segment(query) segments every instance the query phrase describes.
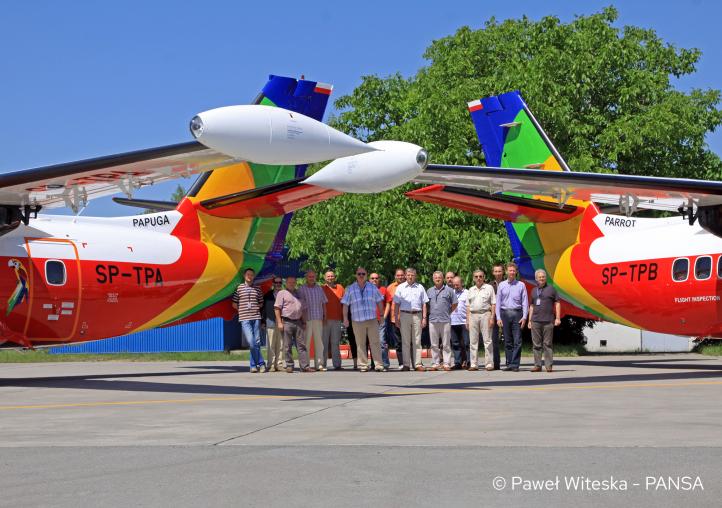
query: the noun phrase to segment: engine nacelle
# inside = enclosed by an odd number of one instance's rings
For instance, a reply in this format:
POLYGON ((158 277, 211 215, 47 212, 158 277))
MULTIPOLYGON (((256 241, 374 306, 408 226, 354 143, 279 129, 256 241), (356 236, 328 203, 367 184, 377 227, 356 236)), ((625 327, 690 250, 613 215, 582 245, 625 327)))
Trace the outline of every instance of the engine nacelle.
POLYGON ((239 105, 218 108, 200 113, 191 120, 190 127, 191 132, 198 141, 208 147, 237 158, 251 162, 266 164, 304 164, 325 161, 342 157, 374 151, 374 148, 325 124, 307 116, 281 108, 262 105, 239 105))
POLYGON ((347 193, 376 193, 392 189, 411 180, 417 176, 425 169, 428 162, 428 156, 426 151, 417 145, 410 143, 398 141, 379 141, 367 143, 377 151, 337 159, 309 177, 303 182, 312 185, 347 193))

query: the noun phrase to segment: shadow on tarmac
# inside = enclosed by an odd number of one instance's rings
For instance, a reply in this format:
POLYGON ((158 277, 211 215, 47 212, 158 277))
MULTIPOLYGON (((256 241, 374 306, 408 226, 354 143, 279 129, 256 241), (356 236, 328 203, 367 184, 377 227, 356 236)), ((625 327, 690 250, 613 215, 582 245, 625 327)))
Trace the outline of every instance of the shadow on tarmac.
MULTIPOLYGON (((426 389, 471 389, 477 391, 502 387, 562 386, 567 385, 636 382, 650 382, 715 379, 722 380, 722 366, 696 363, 707 359, 662 359, 588 360, 574 358, 555 360, 555 367, 565 366, 552 373, 535 373, 533 379, 517 379, 518 373, 509 372, 495 373, 491 378, 484 372, 469 374, 469 382, 441 382, 446 373, 437 372, 424 383, 424 374, 413 374, 414 377, 398 372, 380 373, 369 373, 370 379, 376 387, 426 389), (580 366, 644 369, 664 369, 664 372, 639 372, 618 374, 556 377, 559 372, 576 372, 580 366), (392 383, 403 379, 409 383, 392 383)), ((294 387, 240 386, 182 383, 140 380, 135 378, 173 378, 202 375, 247 373, 249 367, 210 364, 187 366, 193 370, 145 373, 103 374, 49 377, 0 379, 0 386, 35 388, 48 388, 159 393, 172 393, 237 396, 246 395, 289 397, 298 400, 313 400, 401 397, 419 394, 382 393, 359 390, 344 391, 340 390, 306 389, 294 387)), ((286 379, 297 387, 307 375, 296 372, 291 376, 284 374, 259 374, 254 380, 269 375, 277 379, 286 379)), ((237 381, 244 383, 252 378, 244 376, 237 381)), ((314 375, 327 377, 335 373, 314 375)))

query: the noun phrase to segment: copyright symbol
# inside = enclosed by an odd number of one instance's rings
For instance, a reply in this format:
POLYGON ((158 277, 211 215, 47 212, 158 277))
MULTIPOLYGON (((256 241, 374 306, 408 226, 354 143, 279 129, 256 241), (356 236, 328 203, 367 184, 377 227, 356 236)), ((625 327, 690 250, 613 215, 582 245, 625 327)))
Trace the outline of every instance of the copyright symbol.
POLYGON ((498 491, 505 489, 507 482, 505 478, 501 476, 498 476, 493 479, 492 484, 494 489, 498 491))

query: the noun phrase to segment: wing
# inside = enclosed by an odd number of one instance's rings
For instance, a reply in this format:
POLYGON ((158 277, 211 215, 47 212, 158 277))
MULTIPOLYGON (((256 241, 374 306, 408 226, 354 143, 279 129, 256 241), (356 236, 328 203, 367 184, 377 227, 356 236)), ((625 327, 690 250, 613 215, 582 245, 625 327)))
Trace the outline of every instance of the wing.
POLYGON ((181 177, 186 177, 238 162, 236 160, 195 142, 190 142, 136 151, 32 169, 0 174, 0 205, 50 208, 66 206, 76 210, 92 199, 122 192, 130 197, 134 191, 144 186, 181 177))
POLYGON ((571 200, 593 201, 609 204, 619 204, 621 208, 633 211, 640 209, 678 210, 680 206, 687 207, 691 204, 700 207, 722 205, 722 182, 712 181, 627 175, 505 168, 440 165, 431 165, 413 181, 417 183, 434 184, 483 191, 496 199, 503 193, 522 195, 530 201, 540 201, 528 198, 533 197, 551 198, 561 207, 571 200))

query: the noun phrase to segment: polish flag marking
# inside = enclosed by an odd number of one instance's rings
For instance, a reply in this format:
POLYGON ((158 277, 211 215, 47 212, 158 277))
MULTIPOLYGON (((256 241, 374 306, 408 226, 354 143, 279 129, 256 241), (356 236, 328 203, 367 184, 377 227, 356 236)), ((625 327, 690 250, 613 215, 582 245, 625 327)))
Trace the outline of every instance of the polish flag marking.
POLYGON ((314 93, 319 93, 327 95, 330 95, 333 89, 333 85, 319 82, 320 83, 317 83, 314 89, 314 93))
POLYGON ((468 103, 468 108, 470 112, 473 112, 478 111, 483 109, 483 105, 480 99, 478 100, 472 101, 468 103))

